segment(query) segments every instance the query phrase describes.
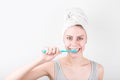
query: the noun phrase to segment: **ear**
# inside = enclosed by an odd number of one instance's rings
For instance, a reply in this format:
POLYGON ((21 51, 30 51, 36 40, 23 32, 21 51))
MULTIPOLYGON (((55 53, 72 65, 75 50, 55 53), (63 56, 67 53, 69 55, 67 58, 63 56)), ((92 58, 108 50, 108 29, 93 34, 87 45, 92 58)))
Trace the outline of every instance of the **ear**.
POLYGON ((88 38, 86 33, 86 41, 85 45, 87 42, 87 40, 88 38))

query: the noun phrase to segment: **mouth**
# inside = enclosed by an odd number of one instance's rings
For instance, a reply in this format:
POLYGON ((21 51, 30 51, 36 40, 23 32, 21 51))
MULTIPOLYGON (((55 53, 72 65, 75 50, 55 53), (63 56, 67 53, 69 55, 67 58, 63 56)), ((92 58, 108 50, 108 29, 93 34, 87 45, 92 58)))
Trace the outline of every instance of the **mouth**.
POLYGON ((69 50, 75 50, 78 51, 74 53, 76 53, 80 51, 82 49, 80 48, 69 48, 69 50))

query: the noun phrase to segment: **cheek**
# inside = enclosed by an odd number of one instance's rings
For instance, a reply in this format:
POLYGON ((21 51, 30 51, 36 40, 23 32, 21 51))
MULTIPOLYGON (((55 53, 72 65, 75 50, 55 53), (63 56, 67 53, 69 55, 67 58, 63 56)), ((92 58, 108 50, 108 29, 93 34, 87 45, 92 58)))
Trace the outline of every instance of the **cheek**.
POLYGON ((85 37, 84 40, 81 41, 81 45, 84 46, 86 45, 87 41, 87 37, 85 37))
POLYGON ((64 40, 64 44, 66 47, 70 45, 70 42, 66 40, 64 40))
POLYGON ((80 44, 83 48, 86 44, 86 41, 81 41, 80 44))
POLYGON ((70 44, 70 42, 66 41, 65 42, 65 46, 69 46, 70 44))

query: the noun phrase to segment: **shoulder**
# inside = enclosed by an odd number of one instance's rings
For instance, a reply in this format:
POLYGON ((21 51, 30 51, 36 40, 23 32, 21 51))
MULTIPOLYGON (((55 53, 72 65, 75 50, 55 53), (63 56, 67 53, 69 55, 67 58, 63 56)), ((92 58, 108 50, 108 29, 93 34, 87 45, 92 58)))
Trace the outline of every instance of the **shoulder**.
POLYGON ((97 68, 98 72, 98 80, 103 80, 104 71, 104 67, 100 64, 99 63, 97 68))
POLYGON ((98 72, 103 72, 104 70, 104 69, 103 65, 94 61, 91 61, 98 66, 97 67, 98 72))
POLYGON ((104 67, 100 64, 98 64, 98 70, 101 71, 99 72, 104 71, 104 67))
POLYGON ((103 65, 98 63, 94 61, 92 62, 97 65, 96 66, 98 76, 98 80, 103 80, 104 70, 104 69, 103 65))
POLYGON ((97 72, 98 70, 98 75, 101 74, 105 73, 104 72, 104 68, 103 65, 94 61, 92 61, 95 65, 96 63, 97 72))
POLYGON ((100 64, 98 64, 98 71, 99 73, 103 73, 104 71, 104 67, 100 64))

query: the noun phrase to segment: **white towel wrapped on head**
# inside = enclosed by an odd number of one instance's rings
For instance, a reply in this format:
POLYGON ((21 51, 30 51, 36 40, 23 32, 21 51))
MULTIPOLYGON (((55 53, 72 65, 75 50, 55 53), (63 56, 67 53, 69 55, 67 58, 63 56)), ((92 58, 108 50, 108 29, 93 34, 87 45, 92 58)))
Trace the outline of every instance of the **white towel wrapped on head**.
POLYGON ((81 25, 83 25, 81 26, 85 29, 88 25, 88 21, 87 17, 83 11, 82 9, 78 8, 74 8, 66 10, 65 16, 64 21, 65 19, 64 24, 64 30, 68 28, 69 27, 76 25, 76 24, 81 25))

